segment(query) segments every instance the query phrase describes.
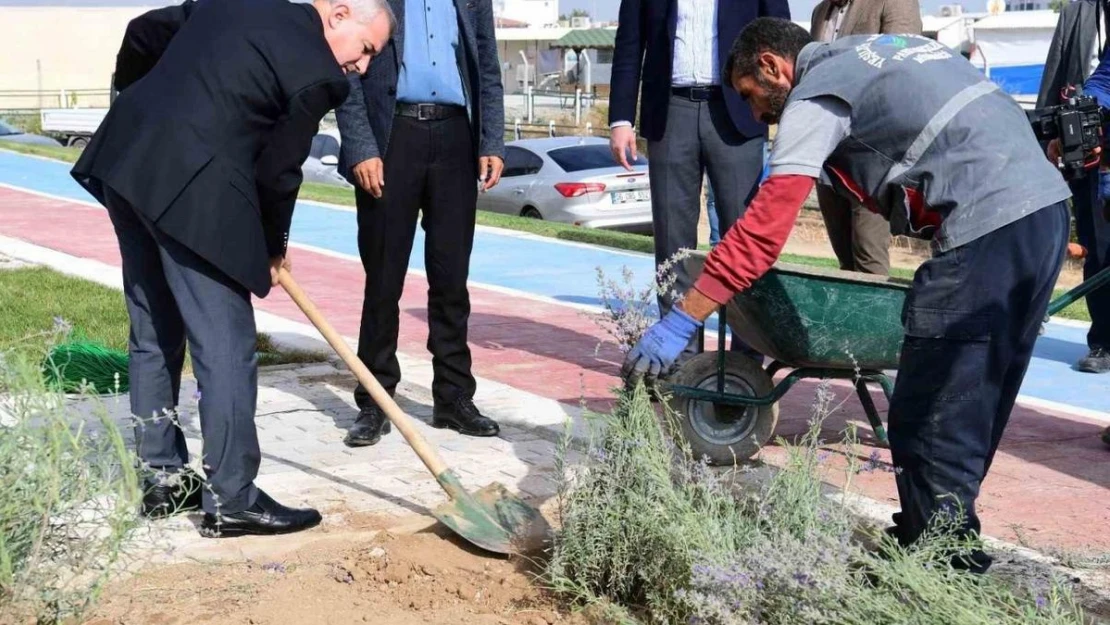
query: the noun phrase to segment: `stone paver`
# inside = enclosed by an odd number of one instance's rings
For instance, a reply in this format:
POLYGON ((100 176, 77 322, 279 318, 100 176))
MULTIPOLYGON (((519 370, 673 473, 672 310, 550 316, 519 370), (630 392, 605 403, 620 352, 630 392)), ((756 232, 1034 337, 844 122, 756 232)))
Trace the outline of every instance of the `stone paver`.
MULTIPOLYGON (((259 405, 256 422, 263 457, 257 485, 283 504, 316 506, 325 516, 324 527, 340 526, 355 513, 397 517, 429 513, 430 509, 448 499, 396 428, 373 447, 348 449, 341 441, 357 413, 351 392, 354 386, 352 374, 329 363, 292 369, 262 370, 259 380, 259 405)), ((519 427, 503 426, 501 437, 471 438, 430 427, 432 398, 429 388, 406 382, 398 389, 398 404, 417 421, 417 429, 458 473, 465 487, 476 490, 495 481, 540 503, 554 495, 555 444, 519 427)), ((198 536, 192 522, 185 517, 152 523, 152 539, 173 558, 189 558, 211 550, 198 536)), ((129 445, 133 445, 133 429, 126 396, 80 400, 78 409, 90 416, 106 410, 121 429, 129 445)), ((179 418, 196 465, 201 451, 200 429, 195 400, 184 400, 179 418)), ((189 377, 182 382, 181 398, 193 398, 197 383, 189 377)), ((487 412, 496 419, 503 408, 493 407, 487 412)))

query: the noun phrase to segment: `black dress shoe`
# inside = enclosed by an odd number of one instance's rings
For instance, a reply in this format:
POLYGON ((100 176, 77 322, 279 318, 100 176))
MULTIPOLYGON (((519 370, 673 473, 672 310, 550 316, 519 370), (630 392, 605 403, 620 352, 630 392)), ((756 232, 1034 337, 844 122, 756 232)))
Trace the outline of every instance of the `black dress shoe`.
POLYGON ((1076 367, 1079 371, 1083 372, 1100 374, 1110 372, 1110 350, 1100 347, 1096 347, 1091 349, 1087 356, 1082 359, 1077 363, 1076 367))
POLYGON ((478 437, 491 437, 499 434, 499 427, 496 422, 482 415, 469 397, 461 397, 449 404, 435 404, 433 411, 433 427, 441 429, 445 428, 454 430, 464 435, 478 437))
POLYGON ((391 433, 391 424, 379 407, 372 405, 361 409, 360 413, 354 424, 349 430, 344 442, 347 446, 354 447, 372 446, 379 442, 382 435, 391 433))
POLYGON ((217 515, 206 512, 199 529, 201 535, 208 538, 231 537, 249 535, 273 535, 293 533, 314 527, 320 523, 322 518, 319 512, 313 509, 295 509, 284 506, 275 501, 264 492, 259 491, 256 501, 249 509, 238 513, 217 515))
POLYGON ((159 519, 182 513, 200 509, 202 502, 203 479, 192 470, 187 468, 176 472, 144 477, 141 510, 142 515, 151 519, 159 519))

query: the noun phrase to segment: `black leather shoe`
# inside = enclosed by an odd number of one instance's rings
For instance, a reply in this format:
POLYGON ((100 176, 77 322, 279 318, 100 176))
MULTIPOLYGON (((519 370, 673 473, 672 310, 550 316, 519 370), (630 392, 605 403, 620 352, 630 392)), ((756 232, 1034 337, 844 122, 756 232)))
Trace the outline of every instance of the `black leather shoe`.
POLYGON ((499 427, 496 422, 482 415, 469 397, 460 397, 450 404, 435 404, 433 411, 433 427, 441 429, 445 428, 454 430, 464 435, 478 437, 491 437, 499 434, 499 427))
POLYGON ((379 442, 382 435, 391 433, 391 424, 379 407, 372 405, 361 409, 360 413, 354 424, 349 430, 344 442, 347 446, 354 447, 372 446, 379 442))
POLYGON ((1110 350, 1100 347, 1095 347, 1090 350, 1089 354, 1078 362, 1076 367, 1079 371, 1083 372, 1100 374, 1110 372, 1110 350))
POLYGON ((295 509, 284 506, 275 501, 264 492, 259 491, 256 501, 252 507, 240 513, 218 515, 205 512, 199 531, 202 536, 210 538, 231 537, 247 535, 275 535, 292 533, 312 528, 319 524, 322 518, 319 512, 314 509, 295 509))
POLYGON ((141 510, 142 515, 151 519, 159 519, 182 513, 200 509, 202 502, 203 479, 192 470, 187 468, 173 473, 144 477, 141 510))

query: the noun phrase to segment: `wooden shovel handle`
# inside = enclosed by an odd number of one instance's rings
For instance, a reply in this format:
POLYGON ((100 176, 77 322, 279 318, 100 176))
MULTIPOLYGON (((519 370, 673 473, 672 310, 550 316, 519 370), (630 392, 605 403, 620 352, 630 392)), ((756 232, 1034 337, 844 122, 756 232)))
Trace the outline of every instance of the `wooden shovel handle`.
POLYGON ((279 282, 284 289, 356 376, 358 380, 389 419, 397 428, 437 480, 448 468, 446 464, 416 429, 413 418, 404 413, 334 328, 330 325, 287 270, 282 268, 279 273, 279 282))

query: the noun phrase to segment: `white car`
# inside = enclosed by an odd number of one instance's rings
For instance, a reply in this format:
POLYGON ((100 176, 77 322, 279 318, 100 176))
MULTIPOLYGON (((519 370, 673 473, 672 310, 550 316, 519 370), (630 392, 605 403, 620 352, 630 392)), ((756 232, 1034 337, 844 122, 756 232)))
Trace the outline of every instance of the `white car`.
POLYGON ((507 143, 505 149, 505 166, 500 183, 490 191, 479 193, 477 209, 596 228, 608 228, 649 233, 652 225, 651 202, 647 160, 641 154, 634 163, 632 172, 614 163, 607 139, 593 137, 557 137, 519 140, 507 143))
POLYGON ((322 130, 313 139, 309 156, 302 165, 303 178, 305 182, 333 185, 354 188, 337 170, 338 158, 340 151, 340 136, 337 130, 322 130))
POLYGON ((36 134, 26 133, 2 120, 0 120, 0 142, 4 142, 17 143, 27 145, 39 145, 57 147, 61 147, 60 143, 52 138, 36 134))

